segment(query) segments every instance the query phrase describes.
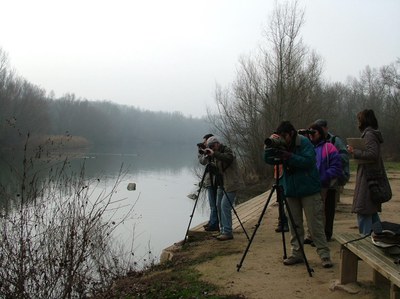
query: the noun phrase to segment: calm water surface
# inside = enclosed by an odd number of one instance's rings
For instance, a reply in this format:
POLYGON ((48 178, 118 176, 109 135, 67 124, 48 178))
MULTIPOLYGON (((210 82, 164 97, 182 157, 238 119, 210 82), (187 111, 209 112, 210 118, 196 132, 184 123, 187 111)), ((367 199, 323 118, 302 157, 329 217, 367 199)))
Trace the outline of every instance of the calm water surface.
MULTIPOLYGON (((136 259, 140 262, 149 258, 148 252, 151 251, 151 257, 158 261, 163 249, 184 238, 194 206, 195 201, 186 196, 191 193, 198 193, 195 185, 199 180, 195 173, 195 167, 198 166, 195 149, 190 148, 177 151, 164 149, 160 150, 146 151, 140 154, 98 153, 87 153, 83 158, 72 160, 72 166, 78 170, 84 162, 87 179, 100 178, 100 181, 93 196, 105 191, 109 191, 114 185, 121 167, 127 171, 113 196, 113 200, 118 201, 117 209, 109 212, 117 222, 133 207, 133 212, 117 229, 115 233, 116 242, 120 242, 130 248, 133 247, 136 259), (130 191, 126 188, 129 183, 136 183, 136 190, 130 191)), ((205 200, 199 200, 193 218, 191 227, 207 220, 209 211, 205 200)), ((202 168, 198 168, 202 176, 202 168)))

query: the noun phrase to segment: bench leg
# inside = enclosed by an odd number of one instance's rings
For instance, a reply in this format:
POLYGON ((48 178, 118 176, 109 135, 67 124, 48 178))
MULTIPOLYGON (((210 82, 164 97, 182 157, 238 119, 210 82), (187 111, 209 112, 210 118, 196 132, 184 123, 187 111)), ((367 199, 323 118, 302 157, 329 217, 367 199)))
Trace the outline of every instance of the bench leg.
POLYGON ((387 278, 374 269, 373 272, 373 283, 377 286, 388 286, 390 282, 387 278))
POLYGON ((345 247, 343 246, 342 245, 341 252, 340 276, 340 284, 345 284, 358 281, 357 280, 358 264, 358 257, 345 247))
POLYGON ((400 288, 396 285, 392 283, 391 282, 390 291, 390 299, 400 299, 400 288))

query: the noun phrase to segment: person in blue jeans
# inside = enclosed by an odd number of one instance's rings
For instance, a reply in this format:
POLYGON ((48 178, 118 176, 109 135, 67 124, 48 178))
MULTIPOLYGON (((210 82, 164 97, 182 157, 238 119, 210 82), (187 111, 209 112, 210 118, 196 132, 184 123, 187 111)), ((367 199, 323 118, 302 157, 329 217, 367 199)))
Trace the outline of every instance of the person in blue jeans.
POLYGON ((206 172, 204 179, 203 186, 200 187, 206 187, 208 200, 209 202, 210 214, 208 223, 204 225, 204 231, 219 231, 219 219, 218 215, 216 197, 217 199, 217 187, 215 181, 215 176, 212 169, 216 167, 213 157, 207 155, 204 149, 207 145, 207 139, 213 136, 213 134, 206 134, 203 138, 203 142, 204 147, 199 148, 198 157, 199 163, 203 165, 207 165, 205 170, 206 172))
POLYGON ((207 155, 215 160, 216 166, 216 185, 218 186, 217 197, 217 207, 220 223, 220 233, 216 238, 220 241, 224 241, 233 239, 232 218, 232 208, 235 202, 236 196, 236 192, 240 187, 241 183, 236 158, 231 148, 223 144, 214 136, 207 139, 207 155))

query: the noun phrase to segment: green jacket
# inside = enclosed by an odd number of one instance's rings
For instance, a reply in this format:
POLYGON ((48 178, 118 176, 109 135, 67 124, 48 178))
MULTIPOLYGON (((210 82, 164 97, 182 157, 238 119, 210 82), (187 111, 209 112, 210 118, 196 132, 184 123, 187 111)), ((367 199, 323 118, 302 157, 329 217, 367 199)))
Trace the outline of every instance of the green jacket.
MULTIPOLYGON (((308 138, 300 135, 296 135, 295 144, 292 150, 289 151, 293 153, 290 158, 283 161, 283 175, 281 179, 281 183, 284 189, 284 193, 286 197, 290 197, 299 198, 320 192, 321 188, 319 173, 316 164, 316 160, 314 147, 308 138)), ((264 161, 269 164, 274 164, 274 158, 277 150, 268 148, 264 152, 264 161)))

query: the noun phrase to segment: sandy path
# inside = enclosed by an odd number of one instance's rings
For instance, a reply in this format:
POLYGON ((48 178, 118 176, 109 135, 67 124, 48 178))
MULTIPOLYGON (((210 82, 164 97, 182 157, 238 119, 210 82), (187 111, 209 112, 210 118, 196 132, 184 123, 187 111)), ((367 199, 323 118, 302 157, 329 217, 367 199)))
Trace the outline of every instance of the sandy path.
MULTIPOLYGON (((314 271, 311 278, 304 263, 292 266, 286 266, 282 264, 283 251, 281 234, 274 232, 277 220, 278 207, 271 203, 255 236, 254 240, 239 272, 236 265, 240 262, 248 242, 243 232, 238 229, 235 233, 235 239, 231 241, 220 242, 211 238, 205 241, 195 249, 200 251, 215 250, 225 250, 235 253, 224 256, 219 256, 201 264, 196 268, 203 274, 201 278, 223 287, 223 294, 242 294, 247 298, 257 299, 274 298, 371 298, 385 298, 388 294, 387 290, 378 290, 372 286, 372 271, 363 261, 359 262, 358 284, 349 286, 357 295, 338 289, 332 290, 332 287, 339 278, 340 247, 336 241, 329 242, 334 267, 330 269, 322 268, 319 258, 314 248, 309 245, 305 245, 305 251, 309 264, 314 271)), ((334 227, 334 232, 358 232, 356 225, 356 215, 350 213, 354 185, 354 181, 350 181, 343 192, 340 203, 338 203, 334 227)), ((394 196, 391 201, 383 205, 383 211, 380 216, 382 221, 400 222, 400 173, 389 173, 394 196)), ((245 224, 250 236, 259 217, 257 214, 254 220, 245 224)), ((286 235, 288 255, 290 253, 289 234, 286 235)))

